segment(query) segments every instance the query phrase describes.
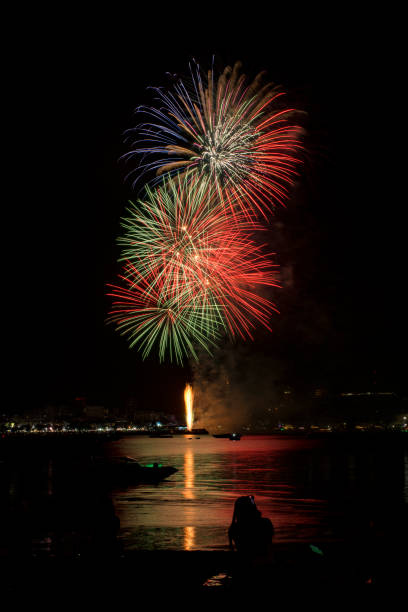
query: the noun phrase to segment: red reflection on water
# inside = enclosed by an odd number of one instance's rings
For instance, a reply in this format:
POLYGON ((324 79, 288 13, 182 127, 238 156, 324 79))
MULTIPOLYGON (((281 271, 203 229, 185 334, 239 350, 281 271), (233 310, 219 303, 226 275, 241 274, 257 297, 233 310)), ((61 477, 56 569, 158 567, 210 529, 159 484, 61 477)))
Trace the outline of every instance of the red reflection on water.
POLYGON ((235 499, 240 496, 252 494, 262 515, 271 519, 275 527, 275 542, 317 542, 341 540, 355 528, 356 502, 360 505, 362 513, 379 488, 397 501, 407 494, 406 481, 404 490, 404 456, 397 447, 394 453, 390 445, 372 447, 360 442, 351 444, 348 438, 305 439, 276 436, 248 436, 238 442, 206 436, 196 439, 186 436, 170 439, 154 440, 144 437, 126 438, 110 445, 115 454, 132 456, 142 463, 158 461, 176 467, 179 471, 167 480, 157 485, 144 484, 116 491, 114 495, 122 530, 128 544, 143 548, 179 548, 186 550, 228 548, 227 529, 231 522, 235 499))

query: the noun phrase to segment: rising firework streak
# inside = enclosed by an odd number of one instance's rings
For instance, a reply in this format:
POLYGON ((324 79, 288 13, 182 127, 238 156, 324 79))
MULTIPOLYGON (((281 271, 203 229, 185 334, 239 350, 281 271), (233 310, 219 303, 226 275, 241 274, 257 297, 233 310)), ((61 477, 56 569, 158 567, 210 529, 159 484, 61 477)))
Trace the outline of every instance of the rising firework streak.
POLYGON ((187 384, 185 388, 184 395, 185 407, 186 419, 186 423, 188 431, 192 431, 194 418, 193 406, 194 400, 194 395, 193 390, 191 385, 187 384))

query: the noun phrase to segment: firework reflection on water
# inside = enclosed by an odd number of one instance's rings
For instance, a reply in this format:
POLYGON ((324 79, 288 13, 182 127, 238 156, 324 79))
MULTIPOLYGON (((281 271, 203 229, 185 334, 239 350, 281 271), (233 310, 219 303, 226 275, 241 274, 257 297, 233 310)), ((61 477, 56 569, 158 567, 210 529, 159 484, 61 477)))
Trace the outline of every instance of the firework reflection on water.
POLYGON ((361 526, 358 516, 363 518, 372 506, 372 500, 380 495, 396 515, 404 500, 404 460, 407 461, 407 450, 381 442, 371 447, 360 442, 353 447, 342 441, 335 443, 330 436, 326 439, 303 439, 280 436, 245 436, 238 442, 206 436, 196 439, 187 435, 164 439, 152 439, 142 436, 128 437, 109 444, 111 455, 131 455, 143 463, 158 462, 176 467, 179 471, 165 481, 156 485, 146 484, 112 491, 115 510, 121 522, 120 536, 125 549, 228 550, 227 530, 231 521, 234 503, 238 496, 252 494, 263 515, 270 518, 275 526, 275 543, 298 542, 324 542, 342 540, 346 537, 357 537, 361 526))

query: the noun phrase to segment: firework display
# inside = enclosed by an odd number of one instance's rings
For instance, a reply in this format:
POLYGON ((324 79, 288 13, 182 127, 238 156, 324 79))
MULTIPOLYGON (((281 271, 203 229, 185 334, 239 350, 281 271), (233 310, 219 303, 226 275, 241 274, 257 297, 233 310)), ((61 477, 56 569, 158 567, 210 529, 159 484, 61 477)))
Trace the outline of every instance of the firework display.
POLYGON ((240 74, 241 62, 236 62, 233 68, 227 66, 218 79, 211 69, 204 78, 198 65, 193 65, 190 78, 184 81, 179 79, 169 91, 159 88, 155 88, 160 104, 159 108, 140 106, 137 111, 148 118, 127 133, 131 149, 125 156, 129 161, 139 157, 140 161, 130 173, 135 179, 135 183, 146 174, 156 173, 156 183, 168 174, 193 176, 204 181, 210 180, 217 188, 220 201, 234 210, 238 208, 248 215, 252 214, 265 216, 277 205, 283 205, 288 195, 288 188, 296 177, 302 148, 301 141, 302 129, 296 120, 301 113, 296 109, 285 106, 285 93, 272 83, 262 84, 264 73, 259 73, 250 85, 246 85, 245 75, 240 74))
POLYGON ((119 285, 109 285, 114 304, 108 318, 128 339, 131 347, 136 346, 145 358, 149 353, 157 351, 160 360, 170 359, 182 364, 185 358, 197 358, 198 346, 209 352, 226 336, 253 339, 253 329, 259 324, 270 330, 270 317, 276 307, 264 293, 266 288, 279 286, 273 255, 261 239, 268 213, 279 203, 283 204, 297 168, 301 147, 299 126, 292 122, 295 110, 279 106, 282 93, 270 83, 262 86, 262 72, 247 87, 238 61, 232 69, 228 66, 217 80, 212 69, 204 80, 198 67, 188 84, 179 79, 172 91, 157 90, 163 106, 159 109, 140 109, 154 117, 154 122, 140 124, 136 131, 141 140, 134 142, 128 158, 140 155, 142 160, 137 169, 139 179, 156 171, 156 177, 145 184, 143 194, 135 203, 131 202, 122 221, 123 232, 119 239, 123 268, 119 285))
POLYGON ((132 205, 128 210, 129 216, 122 222, 125 232, 118 242, 123 246, 121 258, 125 263, 126 291, 115 286, 112 294, 116 299, 111 316, 123 333, 129 334, 132 344, 141 343, 145 355, 158 341, 160 358, 164 359, 166 352, 180 362, 182 352, 195 356, 189 336, 207 349, 225 331, 233 336, 250 337, 255 320, 267 327, 270 313, 276 307, 253 289, 262 285, 277 286, 276 269, 270 254, 250 236, 252 231, 262 229, 260 225, 250 224, 242 217, 226 213, 217 200, 215 190, 179 178, 153 190, 147 188, 145 200, 132 205))
POLYGON ((181 364, 186 356, 192 356, 197 359, 195 347, 200 346, 208 352, 220 337, 216 330, 220 322, 218 313, 211 312, 210 308, 205 308, 188 294, 178 295, 177 300, 171 299, 164 299, 160 294, 160 288, 150 288, 148 280, 141 278, 131 265, 125 268, 126 276, 119 277, 126 287, 109 285, 111 292, 107 294, 114 298, 113 310, 110 314, 110 320, 116 323, 119 331, 129 337, 131 347, 137 345, 144 359, 155 346, 162 362, 166 357, 181 364))

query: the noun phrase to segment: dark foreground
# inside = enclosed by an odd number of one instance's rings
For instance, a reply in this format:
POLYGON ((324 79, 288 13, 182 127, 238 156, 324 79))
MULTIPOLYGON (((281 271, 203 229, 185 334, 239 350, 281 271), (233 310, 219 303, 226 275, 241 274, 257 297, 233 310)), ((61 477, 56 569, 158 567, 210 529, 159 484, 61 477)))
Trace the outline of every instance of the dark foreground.
MULTIPOLYGON (((253 599, 261 593, 274 600, 278 597, 288 602, 308 592, 313 606, 322 601, 323 591, 332 599, 356 590, 367 596, 382 590, 391 595, 402 593, 406 583, 407 567, 406 465, 399 437, 381 445, 382 453, 377 453, 377 444, 371 449, 369 439, 363 451, 378 469, 358 472, 359 478, 351 482, 363 488, 368 483, 374 496, 363 497, 367 507, 357 503, 344 537, 337 543, 278 543, 274 545, 274 560, 266 567, 251 568, 240 562, 238 554, 226 550, 202 551, 122 551, 119 536, 120 524, 112 502, 110 483, 85 469, 90 456, 104 455, 103 443, 80 439, 42 440, 0 440, 0 594, 11 596, 15 604, 23 597, 40 603, 50 600, 56 608, 69 596, 81 603, 84 594, 93 602, 110 597, 119 605, 123 600, 137 604, 139 595, 147 595, 151 604, 158 598, 178 602, 186 598, 190 604, 205 599, 239 598, 244 594, 253 599), (397 463, 388 464, 386 460, 397 448, 397 463)), ((355 489, 342 488, 343 481, 334 477, 335 501, 341 504, 343 497, 359 499, 355 489)), ((228 516, 225 522, 225 540, 227 536, 228 516)), ((315 461, 320 465, 319 453, 315 461)))
POLYGON ((30 592, 30 597, 59 597, 65 593, 70 596, 85 595, 94 600, 110 596, 116 599, 131 600, 142 594, 154 597, 166 598, 170 601, 186 595, 195 595, 206 598, 260 594, 273 596, 286 593, 288 597, 297 596, 301 593, 317 593, 328 592, 339 595, 355 590, 370 594, 380 589, 392 593, 401 592, 405 581, 406 569, 406 543, 402 540, 398 543, 383 543, 375 550, 354 550, 345 544, 326 544, 312 548, 307 545, 288 544, 275 546, 273 562, 268 566, 251 570, 239 561, 238 553, 226 551, 197 552, 173 551, 138 551, 106 556, 100 553, 94 556, 71 558, 28 557, 24 558, 9 557, 1 559, 2 592, 18 599, 30 592))

